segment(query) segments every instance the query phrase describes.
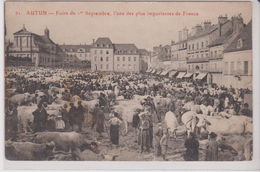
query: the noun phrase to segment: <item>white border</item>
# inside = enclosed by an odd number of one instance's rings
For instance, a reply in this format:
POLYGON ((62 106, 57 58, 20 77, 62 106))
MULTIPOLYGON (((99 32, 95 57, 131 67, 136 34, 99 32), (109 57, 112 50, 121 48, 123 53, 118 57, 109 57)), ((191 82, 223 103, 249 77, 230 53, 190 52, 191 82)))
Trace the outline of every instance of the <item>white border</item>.
MULTIPOLYGON (((247 162, 183 162, 185 161, 177 162, 152 162, 133 162, 129 161, 121 162, 103 162, 105 161, 97 162, 93 161, 75 162, 20 162, 6 161, 4 158, 4 90, 4 33, 4 15, 2 15, 0 23, 1 23, 2 32, 1 36, 2 40, 0 48, 1 54, 1 80, 0 88, 1 94, 1 102, 0 107, 2 116, 1 125, 0 125, 2 130, 1 135, 1 165, 3 165, 4 169, 8 169, 13 170, 17 169, 26 170, 43 170, 45 171, 50 169, 55 170, 59 170, 63 169, 62 172, 66 169, 77 170, 119 170, 119 171, 126 170, 147 170, 151 171, 156 170, 183 170, 187 171, 194 170, 207 171, 211 170, 240 171, 259 171, 260 167, 259 146, 260 145, 259 138, 259 131, 260 127, 259 118, 260 107, 259 100, 260 94, 259 90, 260 86, 260 65, 259 61, 260 49, 260 43, 259 45, 260 36, 259 31, 260 33, 260 3, 256 0, 251 0, 253 9, 253 19, 252 17, 253 25, 253 69, 254 73, 253 78, 253 96, 254 112, 253 110, 254 118, 254 137, 253 141, 254 151, 254 157, 253 161, 247 162)), ((0 3, 0 8, 4 13, 4 3, 0 3)))

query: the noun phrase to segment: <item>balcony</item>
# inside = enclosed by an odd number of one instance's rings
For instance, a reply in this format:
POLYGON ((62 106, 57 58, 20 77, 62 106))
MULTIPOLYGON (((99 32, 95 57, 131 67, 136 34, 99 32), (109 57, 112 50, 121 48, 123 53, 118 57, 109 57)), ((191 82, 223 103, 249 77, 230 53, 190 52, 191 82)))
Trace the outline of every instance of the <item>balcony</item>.
POLYGON ((213 56, 208 59, 210 60, 219 59, 223 59, 223 54, 221 54, 217 56, 213 56))

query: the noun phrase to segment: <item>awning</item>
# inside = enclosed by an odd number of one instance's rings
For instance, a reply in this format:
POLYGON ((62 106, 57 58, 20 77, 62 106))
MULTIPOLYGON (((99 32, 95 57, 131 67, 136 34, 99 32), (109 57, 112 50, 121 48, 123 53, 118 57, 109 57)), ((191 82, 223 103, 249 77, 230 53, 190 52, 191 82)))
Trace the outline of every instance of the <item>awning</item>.
POLYGON ((194 74, 192 73, 187 73, 184 77, 184 78, 188 78, 192 76, 194 74))
POLYGON ((205 76, 206 78, 207 73, 201 73, 194 79, 199 79, 202 80, 205 76))
POLYGON ((156 75, 161 75, 159 74, 163 71, 158 71, 157 70, 156 75))
POLYGON ((148 73, 152 71, 153 69, 151 69, 151 68, 147 70, 146 73, 148 73))
POLYGON ((183 76, 187 73, 183 72, 180 72, 176 78, 183 78, 183 76))
POLYGON ((151 73, 151 74, 155 74, 156 72, 156 70, 154 68, 152 72, 151 73))
POLYGON ((163 76, 164 76, 168 74, 169 72, 173 70, 173 69, 169 70, 166 70, 162 71, 163 72, 159 74, 163 76))

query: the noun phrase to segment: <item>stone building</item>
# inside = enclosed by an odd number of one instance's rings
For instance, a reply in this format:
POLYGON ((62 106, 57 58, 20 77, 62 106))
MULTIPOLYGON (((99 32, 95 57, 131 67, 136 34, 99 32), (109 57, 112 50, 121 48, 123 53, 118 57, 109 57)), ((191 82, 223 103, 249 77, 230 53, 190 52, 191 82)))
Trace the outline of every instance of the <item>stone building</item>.
POLYGON ((38 35, 26 30, 25 26, 22 26, 24 27, 20 30, 14 33, 14 40, 12 46, 9 47, 9 56, 12 57, 16 58, 27 59, 31 62, 34 63, 35 67, 56 67, 58 64, 58 60, 59 52, 57 51, 57 47, 58 45, 53 42, 50 38, 50 33, 48 28, 46 27, 44 31, 44 35, 38 35))
POLYGON ((222 84, 227 87, 230 87, 231 84, 233 88, 247 88, 252 89, 253 62, 252 47, 252 19, 241 31, 224 51, 223 60, 223 73, 222 84))

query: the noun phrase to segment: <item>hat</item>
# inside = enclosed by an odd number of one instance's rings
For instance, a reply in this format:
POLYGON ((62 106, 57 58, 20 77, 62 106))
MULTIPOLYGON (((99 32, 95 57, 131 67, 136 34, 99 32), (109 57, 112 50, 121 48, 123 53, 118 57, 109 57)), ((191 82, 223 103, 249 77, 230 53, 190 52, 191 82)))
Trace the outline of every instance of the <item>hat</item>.
POLYGON ((142 110, 138 108, 134 110, 136 111, 134 112, 138 112, 138 113, 142 111, 142 110))
POLYGON ((217 136, 217 134, 213 132, 212 132, 209 134, 211 138, 216 138, 217 136))
POLYGON ((61 114, 60 116, 59 114, 57 118, 62 118, 61 114))

